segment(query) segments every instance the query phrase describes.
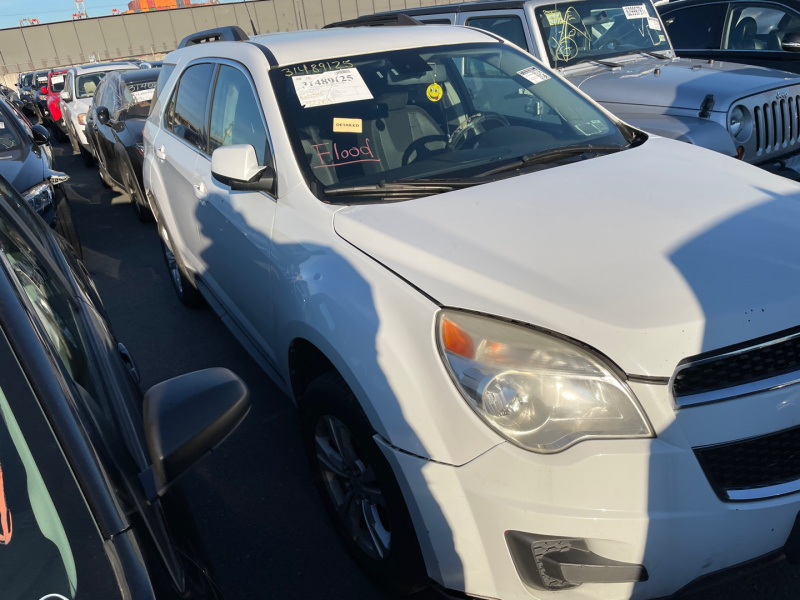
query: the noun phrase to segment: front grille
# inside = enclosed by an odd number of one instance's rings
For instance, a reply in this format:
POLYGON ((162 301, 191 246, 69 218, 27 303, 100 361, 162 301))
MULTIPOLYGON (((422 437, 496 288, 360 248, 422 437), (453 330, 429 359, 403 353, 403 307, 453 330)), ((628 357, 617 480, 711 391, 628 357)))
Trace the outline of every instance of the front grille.
POLYGON ((710 482, 720 498, 727 501, 731 499, 730 491, 763 488, 782 484, 800 479, 800 426, 771 434, 724 444, 693 449, 710 482))
POLYGON ((800 334, 796 334, 739 351, 705 359, 680 367, 673 381, 673 394, 675 398, 730 388, 767 379, 800 370, 800 334))
POLYGON ((790 96, 783 99, 773 101, 754 106, 753 113, 757 153, 773 153, 797 142, 800 135, 800 96, 790 96))

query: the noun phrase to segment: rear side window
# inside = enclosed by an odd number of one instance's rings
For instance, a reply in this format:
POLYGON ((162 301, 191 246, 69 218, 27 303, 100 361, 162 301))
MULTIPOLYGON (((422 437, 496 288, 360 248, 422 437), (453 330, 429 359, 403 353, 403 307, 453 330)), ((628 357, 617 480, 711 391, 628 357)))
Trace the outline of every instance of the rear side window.
POLYGON ((524 50, 528 50, 528 46, 523 25, 519 17, 512 15, 498 16, 476 17, 468 19, 466 25, 493 33, 513 43, 524 50))
POLYGON ((710 5, 690 7, 668 13, 663 18, 666 29, 675 48, 686 49, 720 49, 722 23, 726 9, 726 4, 714 4, 710 5))
POLYGON ((254 147, 260 165, 266 165, 267 151, 267 134, 262 120, 260 106, 254 94, 248 78, 240 70, 227 66, 221 66, 215 89, 211 112, 211 119, 209 153, 221 146, 239 144, 248 144, 254 147))
POLYGON ((191 66, 183 72, 177 86, 177 90, 167 112, 167 121, 166 126, 178 136, 197 148, 205 152, 207 134, 205 124, 206 109, 210 88, 209 82, 213 81, 214 64, 206 63, 191 66))

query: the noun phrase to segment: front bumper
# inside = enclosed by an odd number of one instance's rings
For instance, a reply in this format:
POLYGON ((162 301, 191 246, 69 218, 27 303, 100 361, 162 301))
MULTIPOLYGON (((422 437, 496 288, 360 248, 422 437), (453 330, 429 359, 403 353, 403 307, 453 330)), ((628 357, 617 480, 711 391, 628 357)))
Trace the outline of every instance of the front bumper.
MULTIPOLYGON (((536 455, 505 442, 460 467, 420 459, 384 444, 383 448, 398 475, 416 527, 430 576, 445 587, 472 595, 509 600, 539 598, 588 599, 659 598, 672 595, 696 580, 781 550, 786 543, 800 508, 800 493, 745 502, 723 502, 714 491, 694 454, 693 448, 756 436, 783 429, 800 421, 800 384, 739 399, 674 411, 666 410, 652 419, 659 434, 656 439, 586 441, 556 455, 536 455), (647 581, 615 583, 587 583, 559 591, 537 589, 525 584, 516 567, 505 534, 512 531, 554 538, 582 539, 590 552, 609 561, 645 567, 647 581)), ((631 384, 647 411, 655 406, 672 407, 666 386, 631 384)))

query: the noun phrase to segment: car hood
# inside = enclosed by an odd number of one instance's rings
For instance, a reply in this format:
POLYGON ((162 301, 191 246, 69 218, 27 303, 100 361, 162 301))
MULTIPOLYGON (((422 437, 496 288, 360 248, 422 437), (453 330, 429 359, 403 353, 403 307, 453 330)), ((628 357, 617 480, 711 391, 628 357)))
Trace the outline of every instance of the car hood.
POLYGON ((715 62, 678 58, 670 60, 662 60, 648 57, 622 63, 622 67, 614 68, 586 63, 565 69, 562 73, 571 82, 595 100, 604 103, 666 107, 699 110, 708 94, 714 95, 714 111, 726 112, 733 102, 741 98, 790 85, 800 84, 800 76, 787 72, 726 62, 715 62))
POLYGON ((606 354, 629 374, 668 377, 682 358, 751 339, 800 324, 800 184, 701 148, 653 137, 639 148, 413 201, 344 207, 334 215, 335 232, 442 305, 477 311, 543 327, 577 339, 606 354))
POLYGON ((0 153, 0 173, 18 192, 23 193, 32 187, 42 182, 45 178, 45 160, 41 152, 37 152, 33 147, 23 147, 21 149, 0 153))

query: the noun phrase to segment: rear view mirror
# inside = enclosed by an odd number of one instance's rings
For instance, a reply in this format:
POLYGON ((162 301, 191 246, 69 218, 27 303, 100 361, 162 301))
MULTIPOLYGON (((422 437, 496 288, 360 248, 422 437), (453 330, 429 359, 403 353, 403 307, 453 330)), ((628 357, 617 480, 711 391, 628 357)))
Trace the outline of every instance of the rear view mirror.
POLYGON ((250 409, 249 392, 243 381, 232 372, 223 368, 212 368, 180 376, 155 385, 146 392, 143 405, 145 436, 153 467, 143 473, 141 479, 151 500, 162 494, 167 487, 193 464, 220 444, 238 427, 250 409))
POLYGON ((785 35, 781 43, 781 46, 783 50, 791 52, 800 52, 800 32, 790 32, 785 35))
POLYGON ((110 116, 107 108, 103 106, 100 106, 96 108, 97 121, 101 124, 106 125, 109 121, 110 116))
POLYGON ((254 148, 247 143, 227 146, 221 146, 212 153, 211 170, 213 177, 233 190, 263 191, 274 194, 275 184, 275 176, 274 171, 271 167, 259 165, 254 148))

